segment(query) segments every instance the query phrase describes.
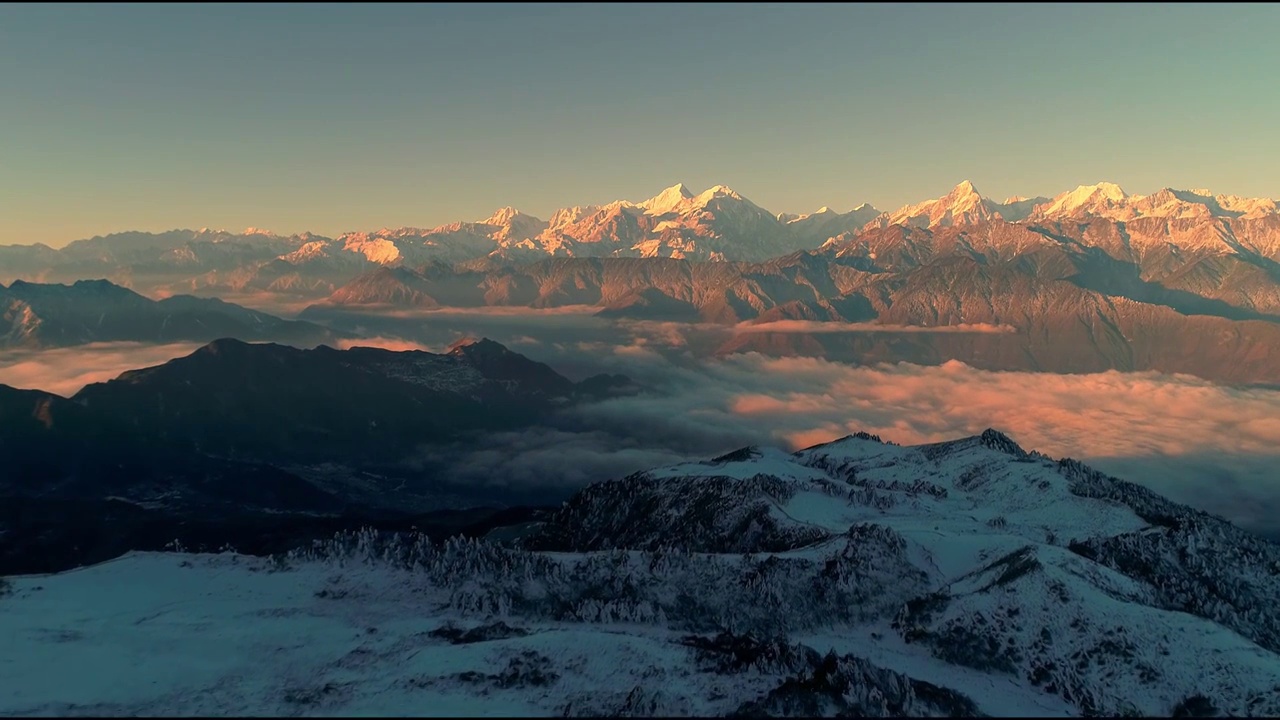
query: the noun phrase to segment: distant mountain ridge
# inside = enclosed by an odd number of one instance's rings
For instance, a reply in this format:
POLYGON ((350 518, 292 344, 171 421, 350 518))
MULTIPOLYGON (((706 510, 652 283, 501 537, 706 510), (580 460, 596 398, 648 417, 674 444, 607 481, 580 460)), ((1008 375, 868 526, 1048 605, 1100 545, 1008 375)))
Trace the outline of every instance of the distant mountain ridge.
POLYGON ((1280 215, 1255 218, 1092 220, 1062 222, 989 220, 970 225, 892 226, 838 236, 818 250, 797 253, 760 263, 691 261, 665 258, 558 258, 529 263, 381 268, 366 274, 304 311, 299 317, 329 322, 337 312, 374 313, 387 306, 422 308, 506 306, 536 309, 587 305, 609 319, 717 323, 733 333, 718 351, 811 356, 862 363, 903 361, 934 366, 953 358, 983 369, 1079 373, 1109 370, 1183 372, 1226 383, 1276 383, 1280 372, 1269 358, 1280 351, 1280 260, 1280 215), (894 332, 903 327, 925 332, 894 332))
POLYGON ((1129 195, 1111 182, 1085 186, 1048 198, 1010 198, 1003 203, 986 198, 967 180, 942 197, 883 213, 865 204, 843 214, 827 208, 803 216, 767 211, 727 186, 717 185, 698 194, 679 183, 648 199, 562 208, 544 220, 505 206, 482 220, 424 228, 406 227, 347 233, 333 239, 306 233, 284 236, 251 227, 243 232, 177 230, 164 233, 124 233, 76 241, 58 251, 43 245, 0 245, 0 280, 62 281, 102 277, 143 292, 174 293, 270 292, 313 296, 329 293, 370 267, 421 264, 434 261, 454 263, 488 259, 509 263, 552 257, 659 257, 695 260, 760 262, 796 251, 815 249, 830 239, 895 226, 931 228, 990 222, 1085 222, 1100 218, 1121 222, 1150 218, 1209 221, 1276 217, 1280 212, 1275 199, 1215 195, 1206 190, 1163 189, 1149 195, 1129 195))
MULTIPOLYGON (((399 229, 332 239, 309 235, 284 238, 253 230, 241 235, 211 233, 127 234, 74 243, 69 265, 44 268, 44 274, 110 268, 137 287, 156 282, 156 295, 182 289, 203 294, 289 294, 317 301, 302 318, 330 323, 329 310, 373 312, 381 308, 528 307, 594 306, 603 318, 761 325, 726 339, 717 351, 816 356, 845 361, 937 364, 953 358, 986 369, 1067 372, 1148 369, 1192 374, 1230 384, 1277 384, 1280 371, 1267 359, 1280 351, 1280 217, 1274 201, 1178 190, 1131 196, 1115 184, 1101 183, 1046 198, 990 200, 967 181, 943 197, 883 214, 866 206, 841 215, 828 209, 804 216, 774 215, 724 185, 698 193, 676 184, 648 200, 564 209, 545 222, 508 206, 479 222, 453 224, 431 230, 399 229), (802 332, 804 323, 868 324, 868 328, 961 329, 949 333, 802 332)), ((11 304, 6 319, 18 344, 36 323, 26 308, 11 304)), ((49 248, 0 248, 0 273, 19 268, 4 257, 23 252, 48 264, 49 248)), ((93 336, 94 316, 76 320, 81 336, 93 336)))
POLYGON ((174 296, 155 301, 105 280, 80 280, 70 285, 33 283, 15 279, 7 288, 0 284, 0 349, 66 347, 98 342, 146 342, 150 343, 205 342, 230 335, 245 340, 272 340, 306 346, 312 346, 350 336, 304 321, 286 320, 216 299, 187 296, 174 296))

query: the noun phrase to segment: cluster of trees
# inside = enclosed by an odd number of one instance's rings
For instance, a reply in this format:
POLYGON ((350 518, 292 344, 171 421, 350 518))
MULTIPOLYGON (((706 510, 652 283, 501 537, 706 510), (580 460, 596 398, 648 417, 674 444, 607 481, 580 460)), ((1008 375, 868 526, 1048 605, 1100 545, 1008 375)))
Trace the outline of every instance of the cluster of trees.
POLYGON ((372 564, 406 571, 406 585, 463 614, 482 617, 654 625, 698 632, 724 630, 773 634, 883 617, 926 588, 928 576, 905 559, 905 540, 887 528, 860 526, 829 546, 806 557, 749 554, 733 555, 696 553, 685 549, 662 548, 654 551, 611 550, 560 557, 504 547, 483 540, 458 537, 439 544, 421 535, 386 533, 369 530, 345 533, 282 557, 277 566, 282 569, 303 560, 337 565, 372 564))
POLYGON ((642 473, 619 480, 599 483, 583 489, 553 515, 538 534, 525 539, 523 546, 531 550, 585 552, 617 548, 651 550, 668 547, 718 553, 779 552, 810 545, 830 537, 824 529, 781 520, 773 508, 794 498, 801 484, 764 474, 743 479, 724 476, 689 478, 654 478, 642 473))
POLYGON ((1280 547, 1216 517, 1170 501, 1138 485, 1104 475, 1070 459, 1059 462, 1060 471, 1070 480, 1073 494, 1123 503, 1153 526, 1153 530, 1074 542, 1069 547, 1072 551, 1151 586, 1163 608, 1183 611, 1221 624, 1273 651, 1280 652, 1280 614, 1275 612, 1275 604, 1280 595, 1280 547))

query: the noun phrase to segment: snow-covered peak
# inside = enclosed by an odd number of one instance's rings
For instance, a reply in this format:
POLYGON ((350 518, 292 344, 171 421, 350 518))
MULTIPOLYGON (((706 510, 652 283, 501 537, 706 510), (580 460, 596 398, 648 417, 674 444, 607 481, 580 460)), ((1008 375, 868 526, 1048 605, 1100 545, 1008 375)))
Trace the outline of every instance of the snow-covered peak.
POLYGON ((870 223, 872 226, 903 225, 926 227, 967 224, 989 220, 995 217, 997 213, 981 195, 971 181, 965 180, 958 184, 947 194, 939 198, 904 207, 892 213, 886 213, 870 223))
POLYGON ((280 259, 291 264, 297 264, 329 256, 328 249, 328 243, 324 241, 311 241, 304 244, 293 252, 281 256, 280 259))
POLYGON ((836 217, 840 214, 832 210, 828 206, 824 206, 814 212, 800 215, 792 215, 787 218, 779 217, 779 221, 791 223, 806 221, 816 221, 825 220, 836 217))
POLYGON ((688 201, 694 197, 693 193, 681 182, 665 189, 656 196, 638 204, 650 214, 661 215, 679 210, 688 201))
POLYGON ((1280 213, 1280 206, 1275 199, 1267 198, 1249 198, 1231 195, 1218 195, 1215 199, 1222 209, 1230 213, 1239 213, 1241 217, 1249 218, 1280 213))
POLYGON ((497 226, 509 226, 518 219, 526 218, 537 221, 537 219, 523 213, 519 210, 510 206, 506 206, 496 211, 489 217, 479 222, 482 224, 497 226))
POLYGON ((796 236, 802 238, 811 247, 817 247, 834 237, 857 231, 880 214, 878 210, 865 203, 847 213, 840 213, 825 206, 813 213, 793 217, 783 221, 796 236))
POLYGON ((1081 186, 1074 192, 1078 194, 1083 193, 1088 197, 1099 197, 1116 202, 1124 199, 1129 196, 1119 185, 1108 182, 1101 182, 1094 185, 1088 186, 1081 186))
POLYGON ((249 236, 257 235, 264 236, 276 236, 276 234, 270 230, 253 227, 248 227, 243 231, 242 235, 249 236))
POLYGON ((1113 183, 1103 182, 1092 185, 1083 185, 1057 196, 1046 206, 1039 209, 1037 214, 1048 216, 1072 215, 1081 212, 1104 212, 1121 204, 1129 197, 1121 187, 1113 183))
POLYGON ((984 199, 970 180, 964 180, 954 188, 945 198, 949 210, 953 213, 964 213, 976 211, 982 207, 984 199))
POLYGON ((744 197, 729 187, 722 185, 716 185, 697 195, 692 201, 693 206, 702 207, 716 199, 725 198, 729 198, 735 200, 744 200, 744 197))
POLYGON ((353 232, 345 233, 339 237, 339 240, 346 241, 353 238, 363 240, 371 238, 394 238, 417 237, 424 236, 432 232, 430 229, 404 226, 404 227, 393 228, 385 227, 371 233, 367 232, 353 232))
POLYGON ((1263 198, 1245 198, 1221 195, 1215 196, 1207 189, 1178 190, 1166 187, 1147 195, 1129 195, 1116 184, 1104 182, 1093 185, 1081 186, 1037 207, 1031 217, 1036 218, 1102 217, 1113 220, 1125 221, 1146 217, 1157 217, 1171 219, 1206 219, 1216 217, 1236 217, 1255 218, 1273 214, 1277 211, 1275 201, 1263 198))
POLYGON ((1236 196, 1219 195, 1215 196, 1208 189, 1178 190, 1166 188, 1145 198, 1132 197, 1140 214, 1173 217, 1203 217, 1207 216, 1230 217, 1257 217, 1276 213, 1276 201, 1266 198, 1243 198, 1236 196))
POLYGON ((549 221, 549 230, 556 230, 580 221, 598 212, 601 208, 597 205, 590 205, 588 206, 576 206, 558 209, 552 215, 549 221))
POLYGON ((384 265, 393 263, 401 259, 402 255, 396 244, 390 240, 383 238, 348 238, 344 243, 343 249, 349 252, 363 255, 369 262, 384 265))

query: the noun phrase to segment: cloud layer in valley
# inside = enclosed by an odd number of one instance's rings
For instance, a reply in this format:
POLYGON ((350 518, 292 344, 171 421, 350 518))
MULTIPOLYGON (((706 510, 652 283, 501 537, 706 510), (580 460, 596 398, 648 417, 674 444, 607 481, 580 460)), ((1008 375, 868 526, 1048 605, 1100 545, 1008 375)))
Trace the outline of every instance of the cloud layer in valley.
POLYGON ((1017 330, 1013 326, 982 323, 962 323, 951 325, 928 326, 838 322, 824 322, 804 320, 779 320, 764 322, 743 322, 733 326, 736 333, 861 333, 870 332, 908 333, 1013 333, 1017 330))
POLYGON ((92 343, 78 347, 31 351, 8 351, 0 353, 0 383, 18 388, 43 390, 66 397, 73 395, 87 384, 113 379, 128 370, 158 365, 172 359, 189 354, 202 345, 198 343, 178 343, 157 345, 132 342, 92 343))
MULTIPOLYGON (((484 445, 504 452, 456 449, 449 474, 470 484, 549 483, 567 487, 635 472, 660 463, 709 457, 747 444, 771 444, 794 449, 864 430, 901 444, 946 441, 997 427, 1029 449, 1084 460, 1097 468, 1280 538, 1280 420, 1280 391, 1263 389, 1231 389, 1189 376, 1111 372, 1083 375, 982 371, 954 361, 934 368, 906 364, 860 367, 808 358, 771 359, 753 353, 701 360, 731 334, 750 327, 647 321, 608 322, 590 317, 569 318, 523 309, 509 315, 490 315, 484 327, 449 321, 394 328, 422 333, 414 338, 435 347, 464 330, 493 338, 577 380, 597 372, 624 373, 652 389, 652 393, 579 407, 559 419, 555 430, 491 438, 484 445)), ((770 331, 812 332, 811 323, 784 321, 753 326, 770 331)), ((970 332, 1002 332, 999 326, 972 326, 970 332)))
MULTIPOLYGON (((469 480, 526 477, 535 467, 553 474, 556 465, 575 468, 559 475, 566 484, 618 476, 664 462, 706 457, 749 444, 769 444, 795 450, 863 430, 902 444, 938 442, 980 433, 989 426, 1004 431, 1025 447, 1057 457, 1072 457, 1258 531, 1280 537, 1280 478, 1273 472, 1280 460, 1280 391, 1225 388, 1191 376, 1110 372, 1082 375, 982 371, 954 361, 933 368, 906 364, 859 367, 805 358, 767 358, 754 353, 713 360, 679 363, 648 347, 619 346, 601 355, 599 346, 591 347, 599 371, 623 372, 653 388, 653 392, 583 406, 566 413, 556 434, 538 436, 535 442, 505 437, 501 461, 492 453, 458 458, 458 468, 476 467, 469 480)), ((527 351, 554 365, 557 348, 542 346, 527 351)), ((566 355, 589 348, 560 348, 566 355)))
POLYGON ((356 347, 376 348, 399 352, 410 351, 442 352, 442 349, 434 349, 427 345, 413 341, 400 338, 388 337, 370 337, 350 340, 345 339, 336 341, 335 345, 336 349, 345 350, 356 347))
MULTIPOLYGON (((1111 372, 1083 375, 980 371, 955 361, 934 368, 905 364, 859 367, 809 358, 769 358, 754 353, 707 360, 690 347, 706 341, 695 327, 669 323, 632 323, 627 331, 604 335, 598 325, 567 333, 549 317, 545 325, 518 318, 473 329, 577 379, 599 372, 624 373, 650 390, 642 394, 578 406, 560 413, 549 426, 494 436, 448 448, 425 449, 416 461, 447 479, 472 485, 553 489, 559 495, 593 482, 664 464, 709 457, 749 444, 770 444, 794 450, 862 430, 902 444, 946 441, 997 427, 1026 447, 1057 457, 1069 456, 1275 537, 1280 537, 1280 436, 1280 390, 1225 388, 1191 376, 1111 372)), ((192 352, 198 344, 103 343, 69 349, 0 353, 0 383, 70 395, 87 383, 108 380, 129 369, 155 365, 192 352)), ((457 330, 445 334, 441 325, 433 338, 381 336, 342 344, 440 352, 457 330)))

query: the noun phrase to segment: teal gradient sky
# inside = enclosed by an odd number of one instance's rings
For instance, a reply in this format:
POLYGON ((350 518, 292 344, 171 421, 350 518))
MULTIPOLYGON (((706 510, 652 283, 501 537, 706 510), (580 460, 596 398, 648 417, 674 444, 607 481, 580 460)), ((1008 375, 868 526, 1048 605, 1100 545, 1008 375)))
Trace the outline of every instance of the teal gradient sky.
POLYGON ((680 180, 697 190, 725 183, 772 211, 806 212, 825 204, 843 211, 865 201, 884 209, 940 195, 967 177, 987 196, 1050 194, 1106 179, 1142 194, 1167 185, 1252 196, 1280 197, 1280 5, 641 5, 192 5, 0 5, 0 243, 64 242, 125 229, 251 226, 326 234, 482 218, 508 203, 543 218, 560 206, 647 197, 680 180))

